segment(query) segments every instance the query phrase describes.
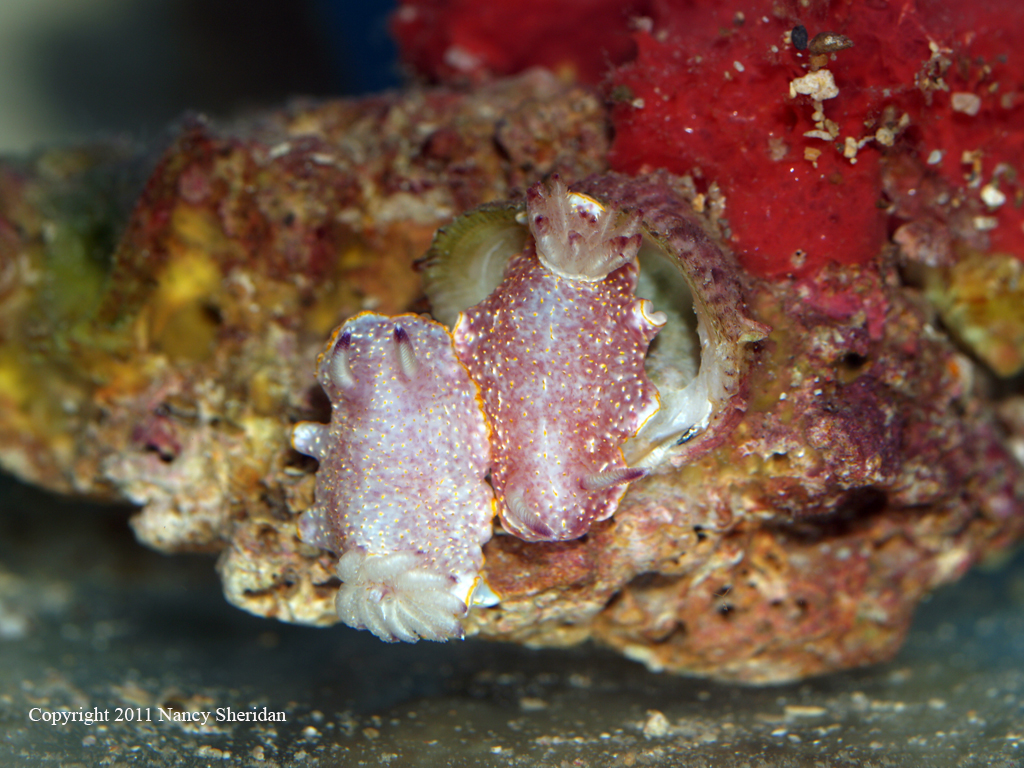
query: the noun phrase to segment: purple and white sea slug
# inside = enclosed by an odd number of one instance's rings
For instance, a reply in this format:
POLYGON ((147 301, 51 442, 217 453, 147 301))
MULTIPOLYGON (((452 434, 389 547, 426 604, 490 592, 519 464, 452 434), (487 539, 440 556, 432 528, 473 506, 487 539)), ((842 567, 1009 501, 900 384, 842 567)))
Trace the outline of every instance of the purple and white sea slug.
POLYGON ((644 372, 644 359, 649 345, 666 318, 647 301, 633 297, 639 274, 636 257, 641 241, 638 217, 607 209, 588 196, 571 193, 555 178, 549 191, 538 183, 527 194, 527 221, 532 238, 523 250, 509 259, 502 282, 485 300, 461 313, 453 333, 457 353, 478 385, 492 435, 492 481, 502 522, 506 530, 527 541, 571 540, 586 534, 592 523, 612 516, 629 482, 645 475, 648 471, 627 466, 621 447, 658 409, 657 391, 644 372))
MULTIPOLYGON (((603 209, 637 217, 642 241, 636 259, 640 271, 636 292, 650 300, 656 313, 644 308, 643 315, 667 319, 648 349, 644 365, 647 377, 656 386, 661 407, 621 446, 627 467, 662 475, 694 461, 725 440, 741 419, 751 396, 748 383, 756 346, 771 330, 752 319, 744 301, 743 273, 716 242, 715 222, 695 212, 691 201, 696 195, 692 180, 657 171, 640 177, 611 173, 593 176, 574 184, 569 194, 570 206, 591 211, 593 219, 603 209)), ((550 235, 560 227, 538 228, 525 209, 537 205, 535 193, 532 201, 514 200, 490 203, 462 214, 437 232, 428 254, 419 263, 433 317, 453 328, 463 312, 476 319, 481 307, 500 308, 500 302, 489 298, 500 286, 512 261, 525 259, 524 251, 540 240, 537 250, 544 259, 550 235)), ((575 336, 559 340, 564 353, 581 348, 575 336)), ((581 246, 586 241, 576 234, 572 240, 581 246)), ((610 387, 616 382, 605 378, 603 386, 610 387)), ((530 347, 529 334, 521 335, 530 347)), ((533 321, 526 317, 521 329, 533 321)))
POLYGON ((455 355, 448 331, 438 323, 411 314, 391 318, 365 312, 350 319, 337 329, 318 360, 317 377, 333 406, 330 425, 302 421, 293 428, 294 449, 319 459, 314 505, 300 516, 299 527, 303 541, 341 554, 337 571, 342 583, 336 600, 340 620, 355 628, 366 628, 384 641, 462 638, 461 620, 474 600, 485 603, 490 590, 481 581, 482 545, 491 537, 494 512, 493 494, 485 479, 490 462, 488 434, 476 387, 455 355))

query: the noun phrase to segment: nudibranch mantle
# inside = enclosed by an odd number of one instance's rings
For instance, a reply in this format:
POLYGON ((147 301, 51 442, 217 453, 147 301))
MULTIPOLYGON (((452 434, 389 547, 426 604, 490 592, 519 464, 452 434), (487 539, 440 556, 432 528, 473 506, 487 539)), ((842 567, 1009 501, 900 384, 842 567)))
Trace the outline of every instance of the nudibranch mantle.
POLYGON ((537 184, 527 195, 527 217, 533 240, 508 262, 503 282, 485 300, 460 315, 453 333, 457 353, 478 385, 492 434, 492 481, 502 522, 506 530, 527 541, 571 540, 584 535, 593 522, 612 516, 629 482, 645 475, 647 470, 627 467, 621 448, 658 409, 658 393, 645 374, 643 357, 665 319, 647 301, 633 297, 638 278, 636 256, 641 240, 637 218, 606 208, 587 196, 571 193, 555 179, 549 192, 537 184))
POLYGON ((296 450, 319 459, 314 504, 299 519, 300 536, 306 542, 341 554, 337 572, 343 583, 337 596, 338 617, 352 628, 366 628, 385 641, 462 638, 461 619, 470 605, 488 591, 480 576, 483 560, 481 546, 492 536, 493 494, 485 479, 490 463, 488 428, 482 413, 477 389, 455 354, 450 335, 442 325, 413 314, 391 318, 363 312, 338 327, 318 361, 317 377, 333 406, 330 425, 302 421, 294 427, 292 442, 296 450))

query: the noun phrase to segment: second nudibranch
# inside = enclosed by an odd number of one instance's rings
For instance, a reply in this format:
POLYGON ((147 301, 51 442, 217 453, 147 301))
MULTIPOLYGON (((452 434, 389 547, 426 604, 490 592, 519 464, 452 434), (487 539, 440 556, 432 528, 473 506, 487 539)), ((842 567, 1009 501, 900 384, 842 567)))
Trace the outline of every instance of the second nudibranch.
POLYGON ((457 353, 479 387, 492 435, 492 481, 502 522, 506 530, 527 541, 571 540, 586 534, 592 523, 612 516, 629 482, 645 475, 646 470, 627 467, 621 448, 659 408, 657 391, 644 372, 646 350, 667 318, 647 301, 634 296, 639 270, 636 258, 641 241, 638 218, 605 208, 590 198, 570 192, 556 179, 549 190, 538 183, 527 195, 527 220, 532 237, 524 251, 510 258, 503 281, 486 300, 462 313, 453 332, 457 353))
POLYGON ((318 361, 317 376, 333 407, 330 425, 302 421, 293 429, 293 447, 319 460, 314 505, 302 515, 298 524, 303 541, 341 554, 337 572, 342 582, 337 598, 339 619, 355 628, 366 628, 384 641, 462 638, 461 620, 473 602, 490 593, 481 579, 482 545, 492 536, 493 494, 485 479, 490 462, 488 429, 481 411, 477 388, 455 355, 449 332, 439 324, 412 314, 392 318, 365 312, 350 319, 337 329, 318 361))

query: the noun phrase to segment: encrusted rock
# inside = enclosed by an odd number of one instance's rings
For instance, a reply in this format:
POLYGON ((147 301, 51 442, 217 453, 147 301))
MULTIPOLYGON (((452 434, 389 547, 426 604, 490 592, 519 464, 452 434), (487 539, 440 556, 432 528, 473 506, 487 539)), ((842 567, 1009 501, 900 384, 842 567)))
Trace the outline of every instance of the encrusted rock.
MULTIPOLYGON (((956 578, 982 556, 1019 538, 1024 524, 1019 403, 993 401, 987 375, 943 331, 907 264, 951 258, 940 239, 959 225, 930 211, 907 212, 902 261, 893 247, 846 267, 827 267, 798 280, 757 280, 738 269, 722 236, 722 202, 686 177, 607 175, 608 118, 592 93, 536 72, 470 93, 438 89, 298 107, 231 130, 190 123, 162 157, 133 212, 112 260, 77 258, 78 272, 57 268, 52 232, 68 218, 34 209, 29 190, 48 184, 43 167, 3 167, 0 180, 0 459, 5 469, 51 489, 133 500, 143 506, 133 523, 141 541, 165 551, 220 551, 219 570, 230 602, 259 615, 314 625, 335 623, 336 556, 300 541, 296 521, 313 503, 315 461, 288 447, 290 428, 300 420, 327 422, 327 402, 312 374, 330 329, 360 310, 428 312, 413 262, 427 252, 436 229, 480 204, 519 199, 529 185, 553 172, 594 198, 639 211, 649 241, 689 290, 652 291, 657 310, 671 309, 699 344, 654 344, 645 367, 663 390, 721 369, 707 421, 690 424, 650 461, 651 475, 632 484, 614 515, 573 541, 530 543, 499 533, 484 548, 484 576, 501 603, 471 610, 463 625, 467 634, 548 647, 596 639, 654 668, 752 682, 785 680, 889 658, 899 646, 916 603, 928 590, 956 578)), ((515 213, 498 228, 515 244, 515 213)), ((653 454, 638 442, 634 456, 653 454)))

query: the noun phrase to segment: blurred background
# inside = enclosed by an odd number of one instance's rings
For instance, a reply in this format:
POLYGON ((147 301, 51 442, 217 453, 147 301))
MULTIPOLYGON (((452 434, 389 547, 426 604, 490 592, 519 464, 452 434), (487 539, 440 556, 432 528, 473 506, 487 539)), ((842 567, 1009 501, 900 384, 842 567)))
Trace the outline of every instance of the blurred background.
POLYGON ((279 105, 292 96, 355 95, 397 86, 400 82, 394 47, 387 32, 387 20, 396 0, 51 0, 1 0, 0 5, 0 153, 21 153, 46 144, 121 135, 145 141, 188 110, 223 118, 255 108, 279 105))

